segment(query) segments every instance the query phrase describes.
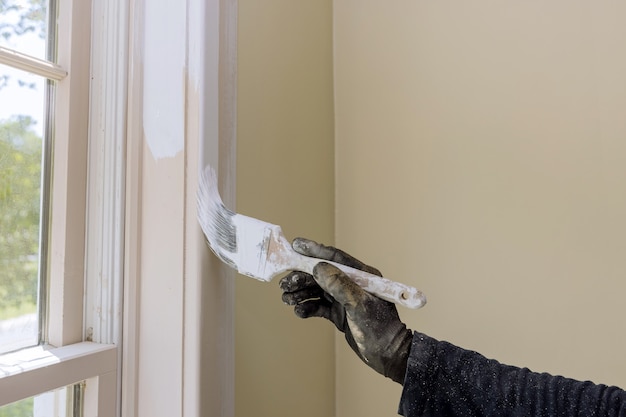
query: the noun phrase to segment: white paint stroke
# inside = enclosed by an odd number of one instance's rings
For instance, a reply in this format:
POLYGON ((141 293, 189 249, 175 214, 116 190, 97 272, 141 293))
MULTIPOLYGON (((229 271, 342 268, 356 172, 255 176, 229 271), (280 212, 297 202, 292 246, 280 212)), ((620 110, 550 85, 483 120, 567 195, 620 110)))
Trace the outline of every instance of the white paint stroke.
POLYGON ((186 26, 186 3, 161 0, 145 1, 144 42, 143 118, 144 131, 147 144, 155 160, 174 157, 184 148, 185 76, 186 26))
POLYGON ((188 54, 187 61, 189 78, 191 82, 191 86, 196 92, 199 91, 201 78, 203 73, 205 54, 205 44, 208 38, 204 34, 206 28, 205 26, 206 0, 200 1, 192 1, 188 2, 188 20, 187 24, 188 34, 188 54))

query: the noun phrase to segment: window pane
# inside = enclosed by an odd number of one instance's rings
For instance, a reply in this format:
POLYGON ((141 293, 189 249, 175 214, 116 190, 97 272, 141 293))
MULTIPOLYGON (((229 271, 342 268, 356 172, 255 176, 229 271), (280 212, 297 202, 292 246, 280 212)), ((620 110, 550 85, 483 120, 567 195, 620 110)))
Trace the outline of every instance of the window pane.
POLYGON ((33 397, 20 401, 1 407, 0 408, 0 417, 29 417, 33 416, 33 411, 34 399, 33 397))
POLYGON ((74 417, 82 415, 82 394, 84 383, 81 383, 61 388, 16 402, 2 407, 0 407, 0 417, 74 417))
POLYGON ((44 0, 0 0, 0 46, 17 50, 23 53, 37 57, 37 58, 46 59, 47 25, 47 19, 48 1, 44 0))
POLYGON ((38 77, 0 65, 0 78, 5 81, 0 86, 0 353, 38 344, 39 333, 37 304, 39 281, 39 253, 42 157, 44 122, 44 103, 46 80, 38 77))

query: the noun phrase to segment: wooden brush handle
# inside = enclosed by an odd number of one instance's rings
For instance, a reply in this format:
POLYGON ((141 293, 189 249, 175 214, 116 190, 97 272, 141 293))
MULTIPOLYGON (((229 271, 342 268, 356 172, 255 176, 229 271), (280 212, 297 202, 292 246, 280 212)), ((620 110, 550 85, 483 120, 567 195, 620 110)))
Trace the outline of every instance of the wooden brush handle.
POLYGON ((414 309, 418 309, 426 304, 426 298, 422 292, 413 287, 371 274, 367 272, 334 262, 326 260, 303 255, 295 251, 279 229, 273 234, 274 239, 270 241, 268 252, 273 255, 268 257, 277 272, 284 272, 288 270, 298 270, 312 274, 314 268, 320 262, 327 262, 340 269, 362 288, 369 293, 390 302, 414 309))
POLYGON ((311 274, 315 266, 320 262, 325 262, 333 265, 341 270, 362 288, 369 293, 387 301, 412 309, 416 309, 420 308, 426 304, 426 298, 424 294, 416 288, 400 283, 357 269, 341 264, 327 260, 309 257, 300 254, 292 250, 289 246, 291 264, 289 269, 294 270, 300 270, 311 274))
POLYGON ((385 300, 408 308, 417 309, 425 305, 426 299, 423 293, 416 288, 362 271, 348 266, 332 262, 329 262, 343 271, 359 285, 364 290, 385 300))

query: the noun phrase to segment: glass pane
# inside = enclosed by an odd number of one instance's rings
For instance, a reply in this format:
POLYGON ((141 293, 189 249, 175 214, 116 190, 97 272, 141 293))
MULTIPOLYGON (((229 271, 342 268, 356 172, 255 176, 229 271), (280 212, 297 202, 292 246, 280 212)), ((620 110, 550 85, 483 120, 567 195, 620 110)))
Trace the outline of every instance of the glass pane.
POLYGON ((46 59, 47 27, 47 20, 48 0, 0 0, 0 46, 17 50, 25 54, 31 55, 42 59, 46 59))
POLYGON ((81 416, 82 404, 80 398, 84 383, 77 384, 65 387, 41 394, 1 407, 0 408, 0 417, 62 417, 81 416))
POLYGON ((0 417, 33 417, 34 399, 33 397, 20 401, 1 407, 0 408, 0 417))
POLYGON ((0 65, 0 79, 5 80, 0 86, 0 353, 38 344, 39 333, 37 304, 39 280, 39 254, 42 156, 44 122, 44 103, 46 80, 35 76, 0 65))

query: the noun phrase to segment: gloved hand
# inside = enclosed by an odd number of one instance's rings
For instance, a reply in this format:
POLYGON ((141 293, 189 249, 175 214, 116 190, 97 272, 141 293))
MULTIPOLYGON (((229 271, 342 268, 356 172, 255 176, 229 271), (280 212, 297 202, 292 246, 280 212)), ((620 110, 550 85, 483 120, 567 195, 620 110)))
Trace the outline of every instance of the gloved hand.
MULTIPOLYGON (((403 383, 412 340, 412 333, 400 319, 395 305, 366 292, 339 269, 328 263, 321 262, 314 267, 313 276, 297 271, 290 273, 280 280, 280 287, 283 291, 282 300, 289 305, 293 305, 295 314, 301 318, 322 317, 332 321, 339 331, 343 332, 349 345, 364 362, 376 371, 401 384, 403 383)), ((378 270, 365 264, 340 250, 305 239, 297 238, 292 243, 293 249, 303 255, 323 259, 346 265, 381 276, 378 270)))

